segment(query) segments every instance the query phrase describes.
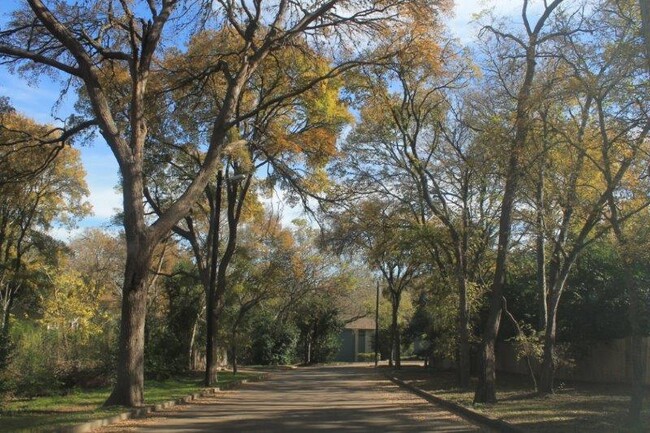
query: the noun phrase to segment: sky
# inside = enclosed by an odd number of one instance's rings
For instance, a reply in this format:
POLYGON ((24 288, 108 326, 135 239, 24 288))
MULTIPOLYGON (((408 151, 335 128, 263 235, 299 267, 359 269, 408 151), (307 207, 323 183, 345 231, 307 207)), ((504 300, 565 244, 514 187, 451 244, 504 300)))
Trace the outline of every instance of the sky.
MULTIPOLYGON (((78 228, 72 231, 61 228, 54 228, 53 235, 65 241, 86 227, 101 227, 108 228, 112 216, 122 207, 120 194, 117 188, 118 182, 118 166, 110 150, 99 135, 91 143, 78 143, 90 193, 88 200, 93 205, 93 214, 79 222, 78 228)), ((64 118, 74 112, 75 96, 71 95, 59 101, 61 84, 48 77, 42 77, 35 81, 31 81, 12 73, 5 66, 0 66, 0 95, 9 97, 13 106, 21 113, 41 123, 52 124, 60 123, 57 119, 64 118)), ((478 29, 476 25, 472 24, 473 14, 487 8, 492 8, 497 16, 515 16, 519 13, 520 1, 494 0, 456 0, 454 16, 446 22, 452 33, 464 44, 471 44, 478 29)), ((283 209, 283 220, 289 222, 302 214, 300 209, 282 205, 282 193, 278 192, 273 200, 273 207, 283 209)), ((0 29, 6 24, 9 13, 18 7, 20 0, 0 0, 0 29)))

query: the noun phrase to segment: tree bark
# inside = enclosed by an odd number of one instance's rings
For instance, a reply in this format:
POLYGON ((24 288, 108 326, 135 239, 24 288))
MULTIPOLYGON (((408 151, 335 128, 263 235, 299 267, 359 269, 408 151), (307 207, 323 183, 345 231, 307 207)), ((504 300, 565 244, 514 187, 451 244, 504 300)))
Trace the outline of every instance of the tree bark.
POLYGON ((401 352, 400 347, 401 343, 398 322, 398 314, 400 301, 399 296, 393 293, 391 296, 392 303, 391 328, 391 356, 392 366, 397 369, 401 369, 401 352))
POLYGON ((536 243, 536 277, 538 292, 540 297, 539 310, 538 330, 541 331, 546 329, 548 321, 548 308, 547 299, 548 293, 546 275, 546 260, 544 224, 544 180, 545 176, 543 162, 538 175, 538 181, 536 187, 536 243))
POLYGON ((474 398, 474 403, 496 403, 496 370, 495 345, 500 325, 502 309, 503 288, 505 284, 507 252, 510 239, 512 214, 519 175, 519 156, 524 142, 515 142, 511 153, 500 218, 496 267, 490 294, 489 315, 483 331, 480 353, 478 383, 474 398))
POLYGON ((641 13, 642 29, 647 59, 647 68, 650 73, 650 2, 647 0, 639 0, 640 7, 641 13))
POLYGON ((143 247, 135 249, 127 239, 127 268, 125 274, 125 284, 122 301, 117 378, 115 386, 111 394, 104 404, 108 406, 117 405, 136 407, 144 404, 144 340, 147 297, 147 282, 149 267, 152 261, 152 255, 149 248, 143 247))
POLYGON ((208 286, 206 292, 207 299, 206 320, 206 366, 204 380, 204 384, 209 387, 214 385, 217 381, 218 367, 218 348, 217 333, 219 310, 219 301, 217 285, 220 225, 223 173, 220 169, 217 174, 216 189, 210 217, 210 223, 211 241, 209 261, 209 275, 208 286))
POLYGON ((549 310, 549 316, 544 338, 543 356, 540 375, 539 388, 539 392, 542 394, 552 394, 554 391, 554 375, 556 366, 554 357, 556 338, 557 318, 557 305, 560 304, 553 301, 549 310))
POLYGON ((459 336, 458 359, 458 382, 460 387, 464 389, 468 388, 470 384, 470 352, 469 329, 469 319, 467 295, 467 284, 464 275, 459 275, 459 293, 460 297, 459 302, 459 311, 458 328, 459 336))
POLYGON ((232 335, 232 348, 231 346, 232 354, 233 375, 236 375, 238 371, 237 354, 237 334, 236 330, 233 330, 232 335))

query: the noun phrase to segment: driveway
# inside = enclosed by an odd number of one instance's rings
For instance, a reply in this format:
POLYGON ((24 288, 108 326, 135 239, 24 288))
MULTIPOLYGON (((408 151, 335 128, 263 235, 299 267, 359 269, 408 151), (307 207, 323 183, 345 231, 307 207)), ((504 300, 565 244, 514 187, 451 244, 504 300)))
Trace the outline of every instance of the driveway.
POLYGON ((432 432, 441 433, 492 432, 486 428, 480 428, 403 390, 374 372, 371 367, 339 367, 303 368, 273 373, 266 381, 247 384, 236 390, 223 392, 213 397, 208 397, 155 414, 149 418, 124 422, 97 430, 102 433, 133 432, 189 433, 214 432, 262 432, 266 433, 303 432, 432 432))

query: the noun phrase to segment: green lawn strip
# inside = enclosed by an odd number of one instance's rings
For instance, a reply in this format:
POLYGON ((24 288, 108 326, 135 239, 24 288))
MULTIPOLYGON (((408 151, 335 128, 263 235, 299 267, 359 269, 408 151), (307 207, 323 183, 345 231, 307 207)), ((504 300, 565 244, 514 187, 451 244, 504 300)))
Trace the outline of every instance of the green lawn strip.
MULTIPOLYGON (((107 417, 127 411, 124 407, 103 408, 101 406, 110 393, 110 387, 90 390, 73 390, 67 395, 43 397, 39 397, 31 399, 15 399, 4 402, 0 408, 0 432, 25 433, 39 432, 57 426, 70 425, 107 417)), ((145 398, 146 404, 154 404, 177 399, 199 391, 203 388, 201 376, 188 376, 159 381, 150 380, 145 382, 145 398)), ((234 381, 257 378, 261 374, 253 372, 244 372, 234 375, 228 372, 219 374, 217 386, 227 386, 234 381)))
POLYGON ((598 433, 638 433, 650 431, 650 394, 646 399, 645 408, 642 425, 635 428, 625 427, 629 396, 625 387, 614 385, 568 384, 558 383, 558 388, 555 395, 543 397, 533 394, 527 377, 501 374, 499 375, 497 396, 500 402, 495 405, 472 405, 474 382, 470 391, 459 390, 455 385, 455 374, 451 372, 437 372, 429 373, 420 368, 406 368, 401 371, 394 372, 394 376, 423 390, 449 401, 459 404, 496 419, 501 419, 532 433, 575 433, 581 432, 598 433))

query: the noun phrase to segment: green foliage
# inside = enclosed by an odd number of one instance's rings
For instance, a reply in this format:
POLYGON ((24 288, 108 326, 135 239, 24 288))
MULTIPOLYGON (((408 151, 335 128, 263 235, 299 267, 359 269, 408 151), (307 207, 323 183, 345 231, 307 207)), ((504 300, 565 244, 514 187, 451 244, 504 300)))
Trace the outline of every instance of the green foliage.
POLYGON ((310 363, 320 363, 331 361, 339 350, 340 344, 340 334, 343 328, 343 324, 339 318, 339 310, 331 306, 328 308, 314 308, 316 306, 312 305, 301 314, 297 313, 296 322, 297 327, 300 331, 300 340, 301 344, 298 345, 297 355, 303 360, 307 359, 305 351, 309 348, 311 350, 310 359, 310 363))
POLYGON ((253 337, 250 363, 262 365, 284 365, 293 363, 296 357, 295 353, 298 336, 298 330, 289 323, 278 323, 271 316, 265 315, 258 318, 253 327, 253 337))
POLYGON ((358 353, 357 356, 358 361, 363 362, 373 362, 375 359, 375 353, 373 352, 361 352, 363 353, 358 353))
MULTIPOLYGON (((74 387, 90 387, 103 386, 109 383, 113 374, 116 356, 116 332, 106 329, 100 334, 87 338, 73 333, 64 337, 58 329, 48 329, 35 323, 26 321, 16 321, 11 332, 11 338, 16 344, 5 374, 5 391, 21 396, 31 397, 45 395, 56 395, 74 387)), ((109 326, 116 325, 112 322, 109 326)))
MULTIPOLYGON (((513 343, 516 353, 516 359, 521 360, 527 358, 532 361, 538 362, 537 364, 541 363, 543 352, 543 335, 536 332, 530 324, 522 323, 520 325, 522 332, 509 340, 513 343)), ((557 361, 561 361, 559 357, 557 361)))
POLYGON ((191 263, 183 261, 178 264, 174 272, 174 276, 164 280, 163 289, 156 300, 156 307, 153 308, 146 326, 145 341, 145 373, 148 378, 165 379, 187 371, 189 367, 189 359, 191 336, 202 307, 204 293, 203 288, 191 274, 193 267, 191 263))

